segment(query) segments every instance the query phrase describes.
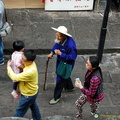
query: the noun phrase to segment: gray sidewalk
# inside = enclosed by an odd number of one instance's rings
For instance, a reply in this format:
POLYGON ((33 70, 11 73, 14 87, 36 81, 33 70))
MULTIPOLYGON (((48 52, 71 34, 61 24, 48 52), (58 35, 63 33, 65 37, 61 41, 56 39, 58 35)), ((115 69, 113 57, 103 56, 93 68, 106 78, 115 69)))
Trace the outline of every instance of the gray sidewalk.
MULTIPOLYGON (((63 25, 67 27, 68 28, 68 32, 72 35, 76 42, 79 54, 91 54, 96 53, 96 51, 98 47, 99 40, 101 27, 103 19, 102 15, 104 14, 97 11, 85 11, 65 12, 46 12, 42 9, 8 9, 7 12, 8 17, 8 21, 12 23, 13 27, 12 31, 10 35, 4 38, 5 52, 6 54, 10 54, 12 50, 12 42, 19 39, 24 41, 27 49, 30 48, 35 49, 38 54, 41 55, 48 53, 52 47, 54 43, 55 35, 55 31, 52 30, 51 27, 57 27, 61 25, 63 25)), ((120 51, 120 33, 119 35, 120 27, 120 12, 117 12, 111 9, 108 21, 107 31, 105 47, 105 52, 107 53, 116 52, 120 51)))
MULTIPOLYGON (((55 120, 59 120, 59 119, 63 120, 62 117, 65 116, 69 116, 70 118, 74 118, 75 116, 76 111, 75 104, 74 104, 76 100, 79 96, 81 92, 77 87, 74 92, 67 92, 63 91, 61 101, 58 103, 54 105, 49 105, 49 100, 53 97, 53 93, 55 85, 55 56, 54 58, 50 60, 48 68, 47 81, 46 88, 45 92, 43 89, 43 85, 44 81, 46 60, 47 60, 47 55, 38 55, 36 61, 38 67, 39 75, 39 88, 40 86, 39 95, 37 101, 41 111, 41 114, 44 119, 51 120, 49 116, 55 117, 53 116, 58 115, 60 115, 58 119, 52 119, 55 120), (49 119, 46 118, 49 117, 49 119)), ((100 108, 100 116, 101 120, 119 120, 120 118, 120 100, 119 102, 120 96, 120 80, 119 82, 120 76, 120 54, 104 54, 103 56, 103 60, 100 66, 101 66, 103 73, 104 80, 104 84, 105 100, 101 103, 100 108)), ((0 92, 1 90, 0 97, 0 117, 10 117, 14 115, 16 107, 17 107, 19 99, 13 99, 11 95, 10 94, 12 90, 12 82, 8 76, 7 77, 6 68, 6 64, 2 66, 0 66, 1 71, 0 74, 1 85, 0 83, 0 92)), ((84 76, 86 71, 85 66, 85 60, 87 59, 88 55, 78 55, 75 66, 72 75, 73 84, 76 77, 80 77, 83 83, 84 76)), ((88 102, 84 107, 83 112, 83 120, 87 120, 90 115, 90 110, 88 102)), ((29 110, 25 116, 25 118, 31 118, 31 113, 29 110)), ((5 56, 6 60, 6 63, 9 58, 9 56, 5 56)))

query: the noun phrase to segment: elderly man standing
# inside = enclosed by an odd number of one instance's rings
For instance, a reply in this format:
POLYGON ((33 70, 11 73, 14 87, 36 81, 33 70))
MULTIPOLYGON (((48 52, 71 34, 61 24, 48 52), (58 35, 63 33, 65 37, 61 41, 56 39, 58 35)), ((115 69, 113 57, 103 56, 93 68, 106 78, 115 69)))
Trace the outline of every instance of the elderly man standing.
MULTIPOLYGON (((56 37, 55 42, 56 42, 54 46, 51 51, 51 52, 48 56, 48 58, 52 58, 54 54, 57 55, 56 69, 57 69, 61 61, 65 62, 72 66, 71 72, 74 66, 77 55, 76 45, 75 42, 72 37, 68 32, 67 28, 64 26, 59 26, 57 29, 52 27, 52 29, 56 31, 56 37)), ((65 88, 65 90, 73 90, 74 88, 72 81, 70 77, 66 79, 65 77, 64 79, 64 77, 57 74, 56 79, 56 86, 54 90, 54 98, 48 103, 53 104, 57 104, 55 103, 59 102, 63 88, 65 88)))

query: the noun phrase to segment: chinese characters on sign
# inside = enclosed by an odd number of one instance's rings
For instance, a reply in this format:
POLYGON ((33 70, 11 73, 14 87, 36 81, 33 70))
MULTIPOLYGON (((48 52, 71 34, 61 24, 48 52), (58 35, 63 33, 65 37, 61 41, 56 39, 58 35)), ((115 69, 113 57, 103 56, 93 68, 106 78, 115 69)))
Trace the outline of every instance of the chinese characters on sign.
POLYGON ((56 11, 54 10, 58 11, 56 10, 62 10, 60 11, 65 10, 92 10, 93 8, 93 1, 95 0, 46 0, 45 3, 45 10, 52 10, 56 11))

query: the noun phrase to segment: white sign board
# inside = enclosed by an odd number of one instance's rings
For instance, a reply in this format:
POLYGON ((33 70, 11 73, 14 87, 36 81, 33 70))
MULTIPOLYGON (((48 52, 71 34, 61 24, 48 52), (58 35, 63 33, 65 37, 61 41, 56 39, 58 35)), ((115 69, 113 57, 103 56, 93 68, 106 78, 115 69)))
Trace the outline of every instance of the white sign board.
POLYGON ((57 10, 55 11, 59 10, 57 11, 61 10, 59 11, 66 10, 93 10, 93 1, 95 0, 45 0, 45 10, 57 10))

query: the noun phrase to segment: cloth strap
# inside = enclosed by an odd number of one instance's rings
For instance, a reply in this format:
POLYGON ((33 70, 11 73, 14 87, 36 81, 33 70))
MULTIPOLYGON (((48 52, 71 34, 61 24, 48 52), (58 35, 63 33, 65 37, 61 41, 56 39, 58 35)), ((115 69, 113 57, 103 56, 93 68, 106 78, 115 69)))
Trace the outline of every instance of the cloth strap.
POLYGON ((8 21, 7 17, 6 8, 4 9, 5 21, 7 22, 8 21))

